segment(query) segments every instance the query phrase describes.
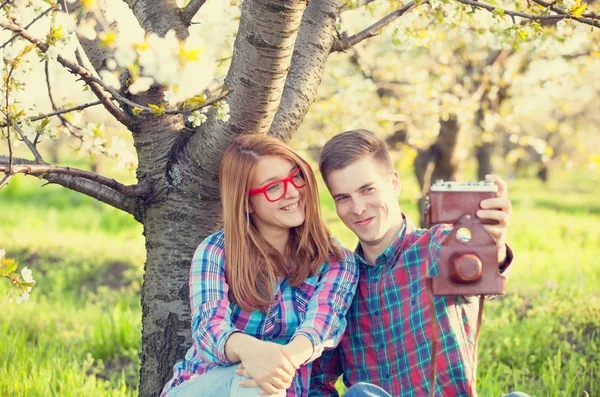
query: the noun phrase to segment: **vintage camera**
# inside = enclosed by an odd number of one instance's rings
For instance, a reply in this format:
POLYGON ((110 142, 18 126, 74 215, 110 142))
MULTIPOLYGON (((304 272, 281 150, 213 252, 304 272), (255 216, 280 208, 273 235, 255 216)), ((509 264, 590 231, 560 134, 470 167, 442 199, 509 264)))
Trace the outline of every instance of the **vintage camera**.
POLYGON ((437 296, 458 295, 464 296, 505 294, 506 278, 500 274, 498 268, 496 244, 484 227, 482 221, 477 218, 476 211, 480 209, 480 203, 483 199, 498 197, 498 188, 492 181, 465 182, 450 182, 438 180, 431 187, 429 192, 426 196, 423 211, 423 218, 427 228, 440 223, 454 224, 454 228, 442 242, 438 267, 439 275, 431 279, 432 293, 437 296))

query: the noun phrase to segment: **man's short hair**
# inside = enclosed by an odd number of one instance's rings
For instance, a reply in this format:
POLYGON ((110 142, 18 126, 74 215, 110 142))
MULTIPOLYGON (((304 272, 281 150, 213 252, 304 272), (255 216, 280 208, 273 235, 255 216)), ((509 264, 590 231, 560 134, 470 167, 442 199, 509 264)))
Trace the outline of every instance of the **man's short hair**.
POLYGON ((375 162, 385 171, 392 171, 394 168, 389 152, 384 141, 374 133, 365 129, 360 129, 343 132, 335 136, 325 144, 320 155, 319 168, 326 185, 328 175, 332 172, 345 168, 351 164, 368 156, 372 156, 375 162))

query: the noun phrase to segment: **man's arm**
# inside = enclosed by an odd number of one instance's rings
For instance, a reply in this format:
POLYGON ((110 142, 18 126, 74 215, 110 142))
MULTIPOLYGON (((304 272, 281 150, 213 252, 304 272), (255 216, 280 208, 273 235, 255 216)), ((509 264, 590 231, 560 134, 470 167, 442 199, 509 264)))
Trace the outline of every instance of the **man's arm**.
POLYGON ((339 347, 332 350, 327 350, 317 359, 313 362, 309 393, 309 397, 338 397, 339 394, 335 387, 335 385, 342 373, 339 347))

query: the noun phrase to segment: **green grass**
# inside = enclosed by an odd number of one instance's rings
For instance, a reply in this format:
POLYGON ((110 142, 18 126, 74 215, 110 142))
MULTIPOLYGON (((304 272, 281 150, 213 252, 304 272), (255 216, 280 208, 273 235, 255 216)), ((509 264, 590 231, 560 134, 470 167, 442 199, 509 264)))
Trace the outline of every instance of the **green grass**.
MULTIPOLYGON (((133 396, 137 387, 141 333, 141 313, 139 294, 145 256, 142 229, 130 216, 83 196, 55 186, 40 187, 42 182, 30 177, 16 177, 0 194, 0 248, 6 249, 7 255, 33 270, 37 284, 30 301, 20 305, 10 304, 2 298, 7 283, 0 282, 0 396, 133 396)), ((522 390, 534 396, 600 396, 600 268, 597 257, 600 252, 600 178, 598 173, 557 173, 547 186, 535 180, 517 180, 509 182, 515 211, 508 239, 516 255, 506 297, 487 301, 479 345, 478 391, 481 397, 498 396, 512 390, 522 390)), ((353 248, 357 240, 337 219, 331 199, 322 191, 323 213, 333 232, 346 245, 353 248)), ((418 191, 411 174, 403 175, 404 182, 400 205, 416 221, 415 199, 418 191)))

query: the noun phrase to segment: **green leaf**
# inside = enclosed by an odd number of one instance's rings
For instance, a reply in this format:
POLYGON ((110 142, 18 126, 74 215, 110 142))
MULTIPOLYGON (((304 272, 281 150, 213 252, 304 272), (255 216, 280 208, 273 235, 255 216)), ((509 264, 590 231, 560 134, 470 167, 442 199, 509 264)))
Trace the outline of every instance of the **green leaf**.
POLYGON ((143 110, 143 109, 138 107, 134 107, 132 110, 132 113, 136 116, 140 114, 143 110))
POLYGON ((51 120, 47 117, 43 119, 40 125, 40 128, 43 129, 49 124, 51 120))
POLYGON ((492 13, 493 17, 499 19, 504 19, 505 13, 505 11, 504 10, 499 8, 495 8, 492 13))
POLYGON ((16 270, 18 266, 18 262, 12 259, 2 258, 4 259, 0 259, 0 272, 4 273, 6 273, 2 275, 8 275, 16 270))
POLYGON ((202 105, 207 102, 207 99, 203 96, 195 96, 188 99, 183 103, 183 107, 187 109, 195 108, 202 105))
POLYGON ((522 29, 518 29, 516 32, 516 35, 518 39, 522 41, 526 41, 528 36, 528 32, 522 29))
POLYGON ((587 5, 586 3, 581 4, 581 5, 573 7, 570 14, 576 17, 582 17, 582 14, 585 12, 587 5))
POLYGON ((160 106, 153 104, 148 104, 148 106, 152 109, 151 112, 156 115, 161 116, 159 115, 164 115, 165 110, 164 105, 162 102, 160 106))

